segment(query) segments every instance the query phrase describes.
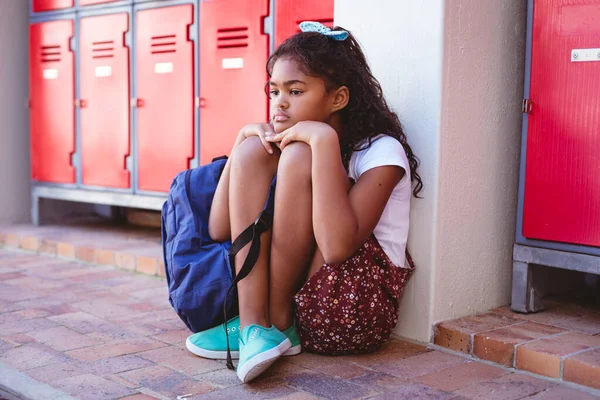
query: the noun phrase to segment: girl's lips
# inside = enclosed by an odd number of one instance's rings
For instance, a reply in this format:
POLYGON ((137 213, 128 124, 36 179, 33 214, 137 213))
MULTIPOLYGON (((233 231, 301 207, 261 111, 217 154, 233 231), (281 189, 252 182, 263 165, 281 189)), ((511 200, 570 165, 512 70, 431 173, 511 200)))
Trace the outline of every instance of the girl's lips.
POLYGON ((273 118, 274 122, 284 122, 288 120, 290 118, 287 116, 281 115, 277 115, 273 118))

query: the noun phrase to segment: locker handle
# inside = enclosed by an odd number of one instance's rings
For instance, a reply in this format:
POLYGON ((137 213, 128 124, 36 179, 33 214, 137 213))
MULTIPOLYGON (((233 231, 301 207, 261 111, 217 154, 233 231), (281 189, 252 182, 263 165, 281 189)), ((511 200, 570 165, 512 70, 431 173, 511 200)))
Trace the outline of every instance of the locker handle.
POLYGON ((199 108, 206 108, 206 99, 201 97, 197 98, 196 99, 196 107, 199 108))
POLYGON ((143 99, 139 98, 132 98, 131 101, 131 107, 136 107, 140 108, 145 106, 145 102, 143 99))
POLYGON ((76 99, 75 102, 75 107, 78 108, 86 108, 88 104, 87 101, 88 100, 80 99, 76 99))

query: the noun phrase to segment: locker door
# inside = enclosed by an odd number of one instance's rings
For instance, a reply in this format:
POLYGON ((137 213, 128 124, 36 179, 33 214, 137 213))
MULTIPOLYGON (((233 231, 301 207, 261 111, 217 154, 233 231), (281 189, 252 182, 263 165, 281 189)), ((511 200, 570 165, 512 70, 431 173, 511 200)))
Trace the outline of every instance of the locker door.
POLYGON ((33 12, 41 12, 58 10, 63 9, 70 8, 74 7, 74 0, 33 0, 33 12))
POLYGON ((137 11, 137 43, 136 58, 138 101, 138 124, 137 128, 138 162, 138 186, 141 190, 156 191, 168 191, 171 183, 177 173, 190 167, 188 161, 194 157, 194 52, 193 43, 188 37, 188 26, 193 24, 193 5, 184 5, 137 11))
POLYGON ((32 176, 33 180, 61 183, 75 183, 75 171, 71 164, 71 157, 75 150, 74 107, 74 61, 73 54, 70 50, 70 39, 73 35, 74 25, 72 20, 64 20, 31 24, 30 29, 30 116, 32 176))
POLYGON ((263 18, 268 15, 268 0, 222 0, 214 2, 201 2, 200 19, 200 89, 201 93, 200 144, 201 164, 206 164, 216 157, 229 154, 240 128, 246 124, 254 122, 265 122, 268 118, 268 99, 263 89, 267 78, 265 65, 268 57, 268 36, 262 33, 263 18))
POLYGON ((275 46, 279 45, 287 38, 300 31, 298 27, 299 23, 303 21, 314 21, 319 22, 329 27, 333 27, 334 4, 334 0, 275 0, 275 46))
POLYGON ((129 51, 124 42, 126 33, 129 29, 129 15, 125 13, 83 18, 81 22, 80 35, 81 144, 83 184, 123 188, 130 188, 130 173, 126 168, 125 161, 130 152, 129 81, 129 51))
POLYGON ((528 119, 524 203, 523 236, 528 238, 595 246, 600 246, 600 24, 600 0, 581 0, 576 2, 563 0, 539 0, 534 3, 530 93, 532 109, 528 119))
POLYGON ((117 1, 120 1, 118 0, 79 0, 79 5, 81 6, 85 6, 99 4, 109 3, 117 1))

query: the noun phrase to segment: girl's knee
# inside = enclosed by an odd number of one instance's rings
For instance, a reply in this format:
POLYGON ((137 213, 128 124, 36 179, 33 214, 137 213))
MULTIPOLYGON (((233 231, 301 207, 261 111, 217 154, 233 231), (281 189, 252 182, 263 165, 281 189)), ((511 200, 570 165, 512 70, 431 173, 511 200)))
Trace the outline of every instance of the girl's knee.
POLYGON ((278 175, 283 176, 293 176, 294 180, 299 179, 310 181, 311 178, 312 158, 311 148, 308 144, 300 142, 295 142, 286 146, 282 152, 278 168, 278 175))
POLYGON ((277 164, 277 157, 268 153, 258 137, 254 136, 246 139, 240 144, 236 148, 232 156, 231 163, 233 168, 241 168, 244 170, 251 170, 256 168, 273 166, 274 169, 277 164))

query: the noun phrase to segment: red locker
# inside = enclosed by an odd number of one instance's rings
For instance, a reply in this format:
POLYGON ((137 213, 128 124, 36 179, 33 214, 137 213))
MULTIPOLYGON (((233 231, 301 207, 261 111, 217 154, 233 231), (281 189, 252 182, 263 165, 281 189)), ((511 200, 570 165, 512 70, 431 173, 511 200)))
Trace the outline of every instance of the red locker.
POLYGON ((80 37, 81 145, 83 184, 123 188, 130 188, 130 172, 126 169, 125 160, 130 153, 129 76, 129 50, 125 44, 125 35, 129 28, 129 15, 125 13, 82 18, 80 26, 80 37))
POLYGON ((299 23, 305 21, 314 21, 319 22, 329 27, 333 27, 334 5, 334 0, 275 0, 275 46, 277 46, 290 36, 300 31, 298 27, 299 23))
POLYGON ((528 121, 524 202, 523 235, 528 238, 595 246, 600 246, 600 18, 600 0, 539 0, 534 3, 531 67, 530 98, 532 106, 528 121))
POLYGON ((61 183, 75 183, 75 171, 71 164, 71 157, 75 150, 74 101, 74 61, 73 54, 70 50, 70 39, 73 35, 74 25, 72 19, 31 24, 30 29, 30 115, 32 176, 33 180, 61 183))
POLYGON ((268 57, 268 36, 263 33, 263 18, 267 16, 269 7, 268 0, 222 0, 213 2, 201 2, 200 17, 200 88, 201 92, 200 143, 201 165, 210 162, 214 157, 229 154, 240 128, 246 124, 254 122, 265 122, 268 118, 268 99, 263 89, 267 78, 265 65, 268 57))
POLYGON ((80 6, 84 6, 100 4, 109 3, 117 1, 120 1, 118 0, 79 0, 79 4, 80 6))
POLYGON ((33 0, 33 12, 41 12, 58 10, 63 9, 70 8, 74 7, 74 0, 33 0))
POLYGON ((193 43, 188 36, 188 28, 194 21, 194 10, 192 4, 137 11, 136 15, 137 21, 137 45, 136 60, 138 97, 137 102, 138 112, 137 141, 138 149, 138 186, 141 190, 156 191, 168 191, 171 183, 177 173, 190 167, 188 161, 194 157, 194 52, 193 43))

